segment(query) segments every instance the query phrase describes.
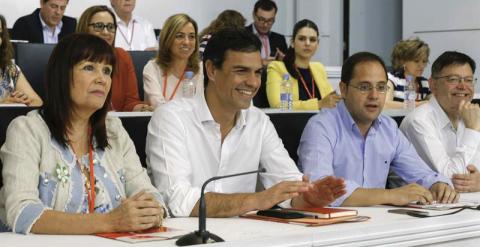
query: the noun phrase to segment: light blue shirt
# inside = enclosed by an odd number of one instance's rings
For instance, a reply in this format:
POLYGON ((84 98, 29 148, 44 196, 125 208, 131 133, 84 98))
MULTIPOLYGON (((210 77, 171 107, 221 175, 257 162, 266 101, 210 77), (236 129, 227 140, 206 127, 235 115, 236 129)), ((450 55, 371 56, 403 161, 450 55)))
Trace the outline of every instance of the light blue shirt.
POLYGON ((63 21, 60 21, 56 26, 54 30, 52 31, 51 27, 50 27, 45 23, 40 14, 39 13, 39 17, 42 25, 42 30, 44 41, 43 43, 46 44, 57 44, 58 42, 58 36, 61 31, 63 25, 63 21))
POLYGON ((405 137, 398 128, 396 122, 391 118, 382 114, 374 121, 365 138, 361 134, 359 128, 352 118, 343 101, 340 101, 335 109, 324 109, 310 119, 303 132, 298 150, 299 164, 303 169, 304 173, 314 181, 328 175, 333 175, 344 178, 346 183, 346 194, 334 201, 331 206, 338 206, 358 188, 385 188, 390 166, 401 177, 409 183, 417 183, 428 189, 436 182, 444 182, 450 184, 447 178, 431 170, 418 155, 413 146, 405 137))

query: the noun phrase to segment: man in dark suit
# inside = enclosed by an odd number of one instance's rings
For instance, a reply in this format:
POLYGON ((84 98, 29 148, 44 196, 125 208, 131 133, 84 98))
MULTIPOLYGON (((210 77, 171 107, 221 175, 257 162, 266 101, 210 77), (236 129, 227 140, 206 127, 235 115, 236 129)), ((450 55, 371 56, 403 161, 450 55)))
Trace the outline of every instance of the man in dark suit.
POLYGON ((12 39, 17 40, 26 40, 31 43, 49 43, 54 44, 58 43, 58 40, 71 33, 75 32, 76 24, 76 19, 64 15, 65 10, 69 0, 40 0, 40 8, 35 10, 32 14, 21 17, 15 23, 12 29, 12 39))
POLYGON ((287 49, 287 44, 284 35, 271 31, 271 29, 275 21, 275 17, 278 9, 274 1, 268 0, 259 0, 254 4, 253 17, 254 23, 246 27, 249 31, 255 34, 260 40, 262 44, 261 57, 262 55, 263 64, 266 65, 273 60, 282 60, 285 53, 287 49))

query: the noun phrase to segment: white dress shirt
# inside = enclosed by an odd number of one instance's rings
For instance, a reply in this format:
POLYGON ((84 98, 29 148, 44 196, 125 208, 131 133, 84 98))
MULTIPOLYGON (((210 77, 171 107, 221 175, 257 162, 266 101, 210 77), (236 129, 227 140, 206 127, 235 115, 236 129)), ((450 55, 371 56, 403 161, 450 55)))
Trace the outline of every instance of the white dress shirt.
MULTIPOLYGON (((254 106, 240 112, 237 117, 235 125, 225 138, 222 145, 220 126, 213 118, 205 100, 204 94, 200 93, 191 99, 181 99, 168 102, 155 110, 149 124, 146 145, 147 163, 153 182, 165 199, 173 215, 178 216, 188 216, 199 199, 202 184, 208 179, 212 177, 256 170, 260 167, 266 168, 267 172, 260 175, 260 180, 266 189, 284 180, 295 181, 301 180, 302 176, 295 164, 286 151, 273 125, 266 114, 254 106)), ((253 174, 213 181, 206 187, 206 191, 221 193, 244 193, 255 192, 257 175, 253 174)))
POLYGON ((124 22, 117 14, 116 16, 117 24, 117 28, 115 40, 115 47, 119 47, 125 50, 144 50, 147 48, 154 47, 158 49, 158 44, 153 28, 152 24, 148 21, 138 16, 133 15, 129 23, 124 22))
POLYGON ((58 36, 61 31, 63 25, 63 21, 61 19, 60 22, 54 27, 56 28, 52 31, 51 27, 50 27, 45 23, 40 14, 39 13, 39 18, 41 22, 42 27, 42 31, 44 40, 44 44, 57 44, 58 42, 58 36))
POLYGON ((448 117, 439 104, 434 96, 428 102, 422 105, 406 116, 402 122, 400 128, 415 147, 420 156, 432 169, 441 173, 450 178, 454 174, 462 174, 467 173, 466 165, 473 164, 480 168, 480 132, 466 128, 462 120, 458 120, 458 125, 456 131, 448 117))
MULTIPOLYGON (((183 81, 179 81, 181 79, 170 73, 167 75, 166 82, 164 77, 164 73, 154 58, 145 65, 143 72, 143 87, 144 91, 145 99, 151 106, 156 107, 163 104, 167 102, 171 99, 183 98, 183 81), (163 90, 164 86, 166 87, 165 96, 163 94, 163 90)), ((196 92, 200 93, 204 91, 204 83, 203 66, 200 62, 198 74, 197 72, 192 79, 196 85, 196 92)))

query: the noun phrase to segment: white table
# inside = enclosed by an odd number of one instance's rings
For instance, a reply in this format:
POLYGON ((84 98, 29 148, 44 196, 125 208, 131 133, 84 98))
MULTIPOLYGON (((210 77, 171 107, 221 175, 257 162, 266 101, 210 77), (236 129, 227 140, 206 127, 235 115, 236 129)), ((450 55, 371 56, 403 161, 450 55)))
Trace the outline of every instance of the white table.
MULTIPOLYGON (((216 246, 237 246, 241 247, 252 246, 411 246, 415 245, 448 246, 479 246, 474 243, 480 241, 480 211, 474 210, 466 210, 454 215, 429 218, 415 218, 407 215, 391 214, 386 211, 392 207, 384 206, 357 208, 360 215, 371 216, 370 220, 366 222, 350 223, 316 227, 311 227, 238 218, 207 218, 207 229, 223 238, 227 242, 212 244, 216 246)), ((0 246, 47 246, 51 247, 96 246, 108 247, 113 246, 174 246, 175 240, 149 242, 132 244, 91 236, 25 235, 10 233, 0 233, 0 246)), ((198 218, 175 218, 166 219, 164 225, 171 227, 194 231, 198 226, 198 218)), ((480 198, 479 193, 466 196, 480 198)))

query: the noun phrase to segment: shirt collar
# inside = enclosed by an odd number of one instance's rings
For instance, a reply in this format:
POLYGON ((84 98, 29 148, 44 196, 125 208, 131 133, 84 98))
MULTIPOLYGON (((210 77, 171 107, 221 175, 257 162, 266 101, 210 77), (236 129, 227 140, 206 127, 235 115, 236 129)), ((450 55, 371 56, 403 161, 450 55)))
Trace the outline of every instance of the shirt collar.
MULTIPOLYGON (((39 18, 42 26, 42 30, 45 30, 46 29, 50 31, 51 30, 50 27, 46 24, 41 16, 40 11, 39 13, 39 18)), ((63 22, 61 19, 60 22, 56 25, 55 30, 55 31, 60 30, 61 30, 62 26, 63 26, 63 22)))
MULTIPOLYGON (((202 123, 207 122, 216 122, 213 117, 207 104, 204 93, 202 91, 201 93, 197 93, 195 97, 194 98, 194 102, 196 109, 196 111, 200 120, 202 123)), ((246 125, 246 112, 248 109, 244 110, 241 110, 237 115, 235 126, 237 128, 239 128, 246 125)))
MULTIPOLYGON (((262 35, 258 32, 254 23, 252 23, 252 26, 253 34, 257 35, 255 36, 259 36, 262 35)), ((269 36, 271 32, 270 30, 268 33, 264 34, 265 36, 269 37, 269 36)))
MULTIPOLYGON (((358 127, 356 123, 347 108, 344 102, 344 100, 342 100, 337 104, 337 108, 339 112, 341 120, 344 125, 348 127, 352 130, 356 127, 358 130, 358 127)), ((371 128, 378 129, 382 122, 382 120, 379 115, 372 125, 371 128)))
POLYGON ((115 11, 113 11, 115 15, 117 23, 117 25, 120 24, 127 26, 129 26, 126 24, 134 23, 138 22, 138 18, 137 16, 132 14, 132 18, 130 19, 129 23, 124 22, 117 14, 115 11))
POLYGON ((432 106, 434 117, 441 127, 443 128, 447 126, 453 126, 450 121, 450 120, 447 115, 434 96, 432 95, 431 99, 429 100, 429 104, 432 106))

